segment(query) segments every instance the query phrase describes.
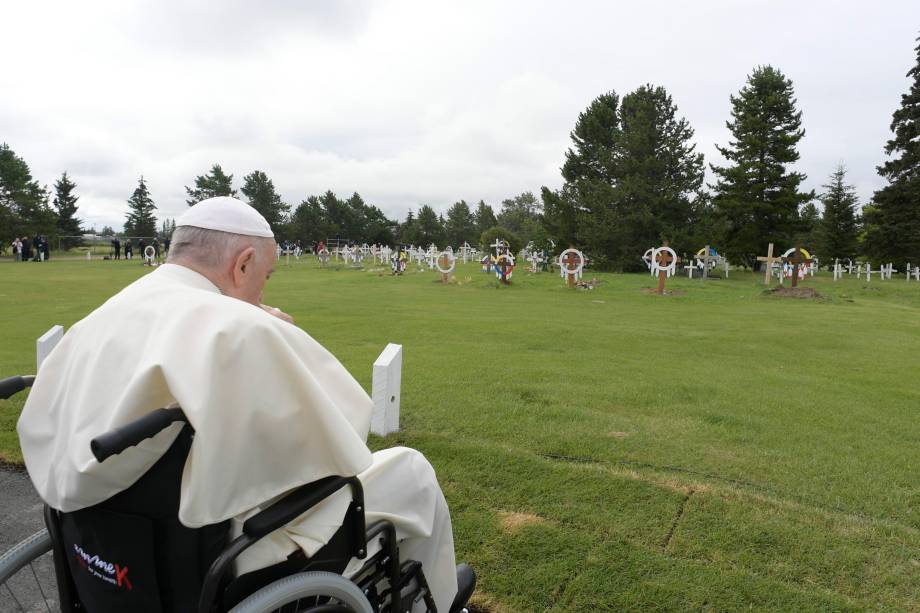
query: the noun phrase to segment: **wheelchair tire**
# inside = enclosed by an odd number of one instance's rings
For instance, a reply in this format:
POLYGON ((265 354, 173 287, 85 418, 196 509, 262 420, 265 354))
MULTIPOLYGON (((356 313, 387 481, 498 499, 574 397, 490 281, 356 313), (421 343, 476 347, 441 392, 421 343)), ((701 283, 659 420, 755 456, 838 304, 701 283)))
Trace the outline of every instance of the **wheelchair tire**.
POLYGON ((51 550, 52 544, 48 531, 43 529, 17 544, 11 549, 0 556, 0 586, 4 585, 12 576, 35 560, 51 550))
MULTIPOLYGON (((330 597, 354 613, 374 613, 373 608, 358 586, 341 575, 319 571, 313 571, 295 574, 272 583, 254 593, 234 607, 230 613, 264 613, 278 609, 284 605, 294 603, 300 600, 312 597, 330 597)), ((311 611, 308 607, 305 611, 311 611)))

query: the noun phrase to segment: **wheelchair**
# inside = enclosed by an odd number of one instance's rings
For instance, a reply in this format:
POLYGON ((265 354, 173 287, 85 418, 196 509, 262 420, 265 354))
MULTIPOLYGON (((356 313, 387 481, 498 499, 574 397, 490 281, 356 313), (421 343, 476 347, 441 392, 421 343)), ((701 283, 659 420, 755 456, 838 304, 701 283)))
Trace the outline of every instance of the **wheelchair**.
MULTIPOLYGON (((330 476, 298 488, 244 522, 241 535, 230 541, 230 521, 195 529, 183 526, 178 520, 181 474, 195 434, 180 408, 161 408, 92 440, 91 451, 100 463, 177 422, 184 424, 171 447, 135 484, 98 505, 66 514, 44 505, 43 517, 46 529, 34 534, 0 556, 0 591, 5 587, 21 611, 53 610, 52 603, 63 613, 132 611, 137 613, 216 612, 249 613, 406 613, 422 603, 428 613, 438 613, 419 561, 400 560, 394 524, 384 520, 365 526, 363 491, 359 478, 330 476), (233 577, 233 561, 250 546, 298 517, 329 496, 347 486, 352 498, 342 525, 327 544, 309 559, 300 549, 276 565, 233 577), (20 573, 28 577, 28 568, 39 589, 25 605, 13 593, 12 578, 20 573), (361 568, 348 579, 342 575, 352 557, 362 561, 361 568), (381 545, 376 552, 368 556, 368 542, 381 545)), ((0 381, 0 400, 31 386, 35 377, 12 377, 0 381)), ((451 610, 462 612, 475 584, 474 574, 472 584, 462 585, 451 610)))

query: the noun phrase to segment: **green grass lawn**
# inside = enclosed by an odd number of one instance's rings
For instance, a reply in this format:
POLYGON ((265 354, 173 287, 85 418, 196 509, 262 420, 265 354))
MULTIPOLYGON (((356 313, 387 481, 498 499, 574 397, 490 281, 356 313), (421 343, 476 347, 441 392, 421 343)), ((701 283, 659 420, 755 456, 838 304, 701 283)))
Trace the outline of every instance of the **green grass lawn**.
MULTIPOLYGON (((760 275, 732 272, 730 280, 699 281, 676 277, 667 284, 683 294, 661 297, 641 291, 655 283, 648 275, 598 274, 603 283, 594 291, 568 291, 557 275, 515 272, 514 286, 499 288, 473 264, 460 268, 457 285, 440 285, 436 273, 410 273, 398 279, 378 272, 326 269, 304 262, 280 268, 267 287, 266 301, 291 313, 299 325, 331 350, 368 390, 372 363, 388 341, 403 344, 402 433, 370 442, 375 449, 402 443, 422 450, 435 467, 452 509, 459 558, 472 562, 480 574, 478 602, 489 611, 754 610, 917 610, 920 605, 920 357, 920 284, 873 279, 870 286, 851 277, 835 283, 826 275, 804 282, 826 296, 822 301, 765 297, 760 275)), ((0 377, 34 371, 35 339, 53 324, 70 325, 146 270, 136 262, 70 261, 0 265, 0 377)), ((21 462, 14 428, 22 398, 0 404, 0 458, 21 462)))

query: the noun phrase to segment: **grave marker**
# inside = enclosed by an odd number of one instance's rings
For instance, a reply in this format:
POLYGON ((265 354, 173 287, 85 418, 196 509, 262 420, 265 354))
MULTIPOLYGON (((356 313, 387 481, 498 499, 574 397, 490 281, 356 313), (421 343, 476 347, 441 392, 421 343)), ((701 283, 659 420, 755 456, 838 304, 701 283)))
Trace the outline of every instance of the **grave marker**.
POLYGON ((456 260, 453 255, 453 254, 447 251, 443 251, 439 255, 436 262, 436 266, 441 275, 441 279, 442 283, 449 283, 451 274, 455 268, 456 260))
POLYGON ((502 284, 509 285, 512 276, 515 263, 513 256, 507 253, 503 253, 494 261, 494 268, 497 278, 502 284))
POLYGON ((373 375, 372 390, 373 410, 371 420, 371 432, 380 436, 384 436, 399 430, 399 416, 402 358, 402 345, 389 343, 373 364, 373 375))
POLYGON ((765 263, 765 274, 764 283, 769 286, 770 284, 770 278, 774 263, 782 258, 773 257, 773 243, 769 243, 767 256, 758 256, 757 260, 765 263))
POLYGON ((572 247, 561 253, 559 257, 559 263, 561 275, 566 279, 567 286, 571 289, 575 287, 575 282, 581 278, 585 262, 585 258, 582 252, 572 247))
POLYGON ((680 261, 673 249, 669 248, 667 240, 661 247, 654 249, 652 256, 652 272, 658 274, 658 284, 657 293, 660 295, 664 295, 665 279, 675 273, 676 269, 676 264, 680 261))
POLYGON ((803 265, 807 266, 811 264, 813 260, 808 252, 801 249, 800 247, 796 246, 785 253, 782 258, 785 264, 792 264, 791 279, 791 287, 797 287, 800 267, 803 265))
POLYGON ((40 337, 36 340, 36 373, 40 370, 42 364, 63 337, 64 333, 64 328, 60 325, 55 325, 40 337))

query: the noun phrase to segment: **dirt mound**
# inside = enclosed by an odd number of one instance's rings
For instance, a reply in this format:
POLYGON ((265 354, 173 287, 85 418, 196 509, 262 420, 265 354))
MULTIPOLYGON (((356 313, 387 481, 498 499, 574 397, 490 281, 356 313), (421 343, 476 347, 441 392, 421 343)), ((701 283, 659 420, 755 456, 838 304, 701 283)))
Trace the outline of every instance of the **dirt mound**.
POLYGON ((803 299, 823 299, 824 297, 811 287, 788 287, 780 286, 765 291, 766 294, 779 297, 803 299))
MULTIPOLYGON (((686 290, 678 289, 671 290, 666 288, 663 295, 668 296, 681 296, 686 294, 686 290)), ((654 295, 658 295, 657 288, 646 287, 642 289, 643 293, 648 294, 654 295)))

